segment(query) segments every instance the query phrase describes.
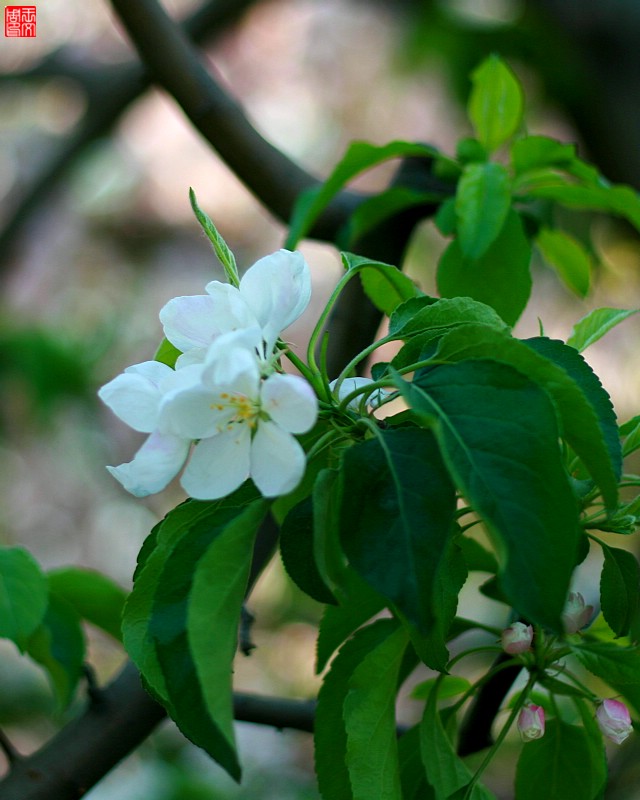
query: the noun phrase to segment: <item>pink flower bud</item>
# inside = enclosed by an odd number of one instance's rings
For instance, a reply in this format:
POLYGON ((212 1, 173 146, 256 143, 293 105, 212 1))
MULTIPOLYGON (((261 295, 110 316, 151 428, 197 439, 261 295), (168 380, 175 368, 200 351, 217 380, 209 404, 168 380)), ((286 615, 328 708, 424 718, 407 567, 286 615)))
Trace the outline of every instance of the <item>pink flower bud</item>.
POLYGON ((526 625, 521 622, 515 622, 502 631, 501 641, 503 650, 510 655, 515 655, 523 653, 530 649, 533 637, 533 629, 531 625, 526 625))
POLYGON ((575 633, 587 625, 593 615, 594 609, 593 605, 585 605, 585 601, 582 595, 578 592, 570 592, 562 616, 563 621, 566 633, 571 634, 575 633))
POLYGON ((596 714, 598 724, 604 736, 605 736, 617 744, 621 744, 630 734, 633 730, 629 712, 627 708, 623 703, 613 699, 605 699, 598 707, 596 714))
POLYGON ((521 737, 524 742, 532 741, 540 738, 544 735, 545 729, 545 718, 544 709, 539 705, 529 704, 524 706, 520 712, 517 725, 521 737))

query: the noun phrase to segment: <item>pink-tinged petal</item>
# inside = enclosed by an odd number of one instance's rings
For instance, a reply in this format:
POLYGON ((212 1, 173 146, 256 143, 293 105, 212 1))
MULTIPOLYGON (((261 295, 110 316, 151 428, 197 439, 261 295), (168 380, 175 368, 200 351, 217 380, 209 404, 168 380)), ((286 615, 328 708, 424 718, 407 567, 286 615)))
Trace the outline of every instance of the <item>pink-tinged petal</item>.
POLYGON ((309 302, 311 294, 311 280, 309 267, 301 253, 281 250, 260 259, 245 273, 240 282, 240 293, 256 316, 269 350, 273 348, 280 333, 296 320, 305 310, 309 302))
POLYGON ((541 738, 545 732, 545 716, 544 709, 540 706, 532 704, 528 704, 523 707, 519 714, 517 726, 522 739, 525 742, 532 741, 541 738))
POLYGON ((316 396, 310 384, 302 377, 275 373, 267 378, 263 385, 261 395, 261 406, 274 422, 286 431, 297 434, 303 433, 311 429, 316 422, 318 411, 318 404, 316 396))
POLYGON ((516 655, 521 654, 529 650, 531 646, 533 638, 533 629, 531 625, 526 625, 521 622, 514 622, 512 625, 503 630, 501 638, 502 647, 505 652, 511 655, 516 655))
POLYGON ((633 729, 629 712, 624 703, 613 699, 605 699, 598 707, 596 713, 596 718, 599 726, 603 734, 612 741, 620 745, 632 733, 633 729))
POLYGON ((99 397, 118 417, 135 430, 149 434, 155 429, 158 417, 161 398, 161 392, 158 386, 159 382, 174 371, 159 362, 145 362, 144 364, 134 365, 105 385, 98 392, 99 397))
POLYGON ((594 608, 592 605, 586 605, 584 598, 580 592, 570 592, 562 614, 562 618, 566 634, 573 634, 585 627, 590 621, 593 616, 594 608))
POLYGON ((251 444, 251 477, 264 497, 275 497, 289 493, 298 485, 304 474, 306 463, 306 457, 303 449, 294 437, 272 422, 261 422, 251 444))
POLYGON ((235 414, 235 410, 221 402, 211 391, 200 386, 196 386, 182 391, 179 390, 168 395, 163 401, 158 423, 159 430, 191 440, 207 438, 215 435, 227 426, 235 414))
POLYGON ((120 482, 127 491, 138 497, 142 497, 159 492, 175 477, 182 467, 187 457, 190 445, 189 441, 172 436, 152 433, 138 451, 132 461, 115 467, 107 467, 108 471, 120 482))
POLYGON ((186 352, 192 349, 206 347, 220 332, 215 315, 216 309, 214 299, 207 295, 200 296, 186 296, 174 298, 167 302, 161 310, 159 315, 164 331, 165 336, 179 351, 186 352))
POLYGON ((213 437, 200 441, 194 450, 181 479, 181 484, 187 493, 195 499, 210 500, 226 497, 249 478, 250 464, 251 430, 247 424, 233 425, 231 429, 213 437))

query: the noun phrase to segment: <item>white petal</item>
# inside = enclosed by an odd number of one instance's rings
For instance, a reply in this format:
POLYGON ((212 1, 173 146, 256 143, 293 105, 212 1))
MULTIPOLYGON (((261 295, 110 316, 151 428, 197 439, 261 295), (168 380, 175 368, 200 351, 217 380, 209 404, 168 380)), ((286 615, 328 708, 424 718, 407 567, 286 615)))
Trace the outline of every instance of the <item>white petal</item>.
POLYGON ((269 350, 272 349, 279 334, 298 318, 305 310, 309 302, 311 294, 311 280, 309 267, 301 253, 280 250, 259 260, 244 274, 240 284, 240 292, 255 315, 262 329, 269 350))
POLYGON ((306 457, 303 449, 294 437, 272 422, 261 422, 251 444, 251 476, 259 491, 266 497, 274 497, 289 493, 298 485, 303 476, 306 464, 306 457))
POLYGON ((215 310, 215 320, 220 333, 251 327, 257 324, 254 314, 237 288, 229 284, 216 281, 211 281, 205 288, 207 292, 214 302, 215 310))
POLYGON ((196 386, 184 390, 171 393, 166 396, 162 403, 158 424, 158 429, 164 432, 188 439, 198 439, 205 438, 215 435, 233 418, 235 411, 227 407, 219 410, 220 401, 210 390, 200 386, 196 386))
POLYGON ((318 412, 318 404, 316 396, 312 388, 307 381, 298 376, 280 374, 276 373, 267 378, 263 385, 261 395, 261 407, 271 418, 277 424, 286 431, 297 434, 306 432, 315 424, 318 412))
POLYGON ((98 395, 115 414, 133 429, 141 432, 150 433, 155 429, 158 417, 161 398, 161 393, 157 382, 174 371, 160 362, 145 362, 144 364, 134 365, 105 385, 99 390, 98 395))
POLYGON ((107 467, 110 473, 122 484, 124 488, 135 496, 142 497, 161 491, 173 478, 179 471, 184 463, 188 454, 190 443, 177 437, 154 433, 149 437, 138 451, 132 461, 115 467, 107 467))
POLYGON ((166 303, 159 315, 166 337, 178 350, 185 352, 195 348, 206 347, 220 331, 215 318, 215 304, 212 298, 206 294, 199 296, 186 296, 174 298, 166 303))
POLYGON ((201 441, 195 448, 181 479, 182 486, 191 497, 204 500, 217 499, 228 495, 241 485, 249 477, 251 434, 249 425, 234 425, 231 430, 201 441))
POLYGON ((261 333, 259 327, 255 326, 248 329, 240 330, 221 335, 210 347, 207 353, 203 374, 203 382, 210 387, 223 387, 243 394, 248 397, 257 399, 259 389, 260 373, 260 365, 256 348, 261 342, 261 333))

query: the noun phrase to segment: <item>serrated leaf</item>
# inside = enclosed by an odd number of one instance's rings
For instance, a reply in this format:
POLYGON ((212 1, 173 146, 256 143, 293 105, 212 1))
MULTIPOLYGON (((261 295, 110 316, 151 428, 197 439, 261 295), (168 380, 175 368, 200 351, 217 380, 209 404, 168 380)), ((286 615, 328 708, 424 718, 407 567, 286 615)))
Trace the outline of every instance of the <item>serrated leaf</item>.
POLYGON ((580 297, 584 297, 588 294, 590 286, 592 266, 590 255, 579 241, 566 232, 556 229, 542 228, 536 238, 536 242, 546 262, 554 268, 565 285, 580 297))
POLYGON ((575 145, 562 143, 549 137, 538 135, 524 137, 515 141, 511 150, 511 157, 514 170, 518 175, 533 169, 554 166, 567 166, 575 159, 576 151, 575 145))
POLYGON ((348 691, 344 701, 343 711, 347 741, 346 761, 354 800, 401 800, 401 791, 397 745, 395 710, 397 683, 408 638, 405 630, 399 629, 366 654, 354 670, 348 682, 348 691))
MULTIPOLYGON (((188 598, 187 625, 187 639, 208 716, 215 727, 222 734, 230 752, 236 750, 233 724, 232 666, 237 647, 239 622, 253 555, 253 543, 257 530, 269 507, 268 501, 260 498, 248 506, 215 537, 197 564, 188 598)), ((187 700, 181 689, 183 682, 182 677, 176 686, 168 682, 169 694, 176 693, 174 704, 182 719, 189 715, 189 730, 193 731, 192 722, 192 710, 186 708, 187 700), (178 707, 178 700, 182 702, 183 708, 178 707)), ((195 741, 203 746, 232 774, 231 759, 227 762, 227 747, 212 747, 210 741, 195 741), (225 755, 220 759, 219 751, 225 755)), ((176 659, 175 667, 180 668, 180 653, 174 651, 171 657, 176 659)), ((171 561, 171 569, 180 567, 175 556, 171 561)), ((161 651, 159 655, 161 663, 166 667, 165 653, 161 651)))
POLYGON ((626 636, 637 617, 640 605, 640 567, 634 555, 626 550, 602 545, 604 561, 600 582, 601 609, 607 623, 617 636, 626 636))
POLYGON ((22 651, 28 639, 34 632, 42 621, 48 606, 48 582, 37 562, 29 552, 20 547, 1 547, 0 552, 0 637, 7 638, 13 641, 22 651))
MULTIPOLYGON (((251 558, 251 544, 244 539, 245 548, 239 553, 233 546, 237 536, 245 535, 250 541, 255 535, 257 522, 265 513, 266 501, 260 499, 239 507, 234 504, 211 503, 210 512, 191 524, 186 534, 175 544, 158 578, 149 625, 150 636, 165 684, 169 713, 185 736, 202 748, 233 777, 238 780, 240 771, 229 721, 232 716, 232 701, 230 685, 207 686, 202 676, 203 660, 211 654, 210 643, 204 638, 207 633, 213 637, 220 633, 220 660, 211 665, 212 672, 226 671, 230 677, 231 671, 229 656, 229 626, 234 620, 226 620, 214 612, 211 617, 219 622, 220 632, 205 623, 205 632, 201 628, 202 617, 198 618, 203 591, 194 584, 199 569, 198 562, 203 558, 208 564, 208 556, 219 538, 225 544, 231 543, 231 550, 242 562, 223 562, 230 583, 211 588, 222 605, 230 596, 237 600, 237 588, 251 558), (196 611, 191 611, 192 591, 196 593, 196 611), (210 691, 215 691, 214 699, 210 699, 210 691)), ((240 597, 233 639, 235 649, 241 601, 240 597)))
POLYGON ((593 747, 587 734, 582 727, 567 724, 560 719, 551 719, 546 724, 544 736, 523 746, 517 767, 516 780, 516 800, 565 800, 569 797, 584 798, 584 800, 595 800, 599 796, 601 765, 592 764, 590 760, 593 754, 593 747))
POLYGON ((609 507, 613 508, 617 505, 618 479, 621 468, 620 448, 614 411, 608 395, 589 366, 573 349, 559 341, 536 337, 523 342, 498 332, 477 326, 470 326, 449 332, 441 341, 438 351, 438 359, 457 361, 487 357, 510 365, 539 384, 553 399, 561 425, 561 433, 582 459, 601 489, 609 507))
POLYGON ((457 297, 438 299, 424 296, 410 299, 398 306, 390 317, 389 332, 393 337, 405 339, 426 332, 436 331, 437 335, 454 326, 476 322, 503 330, 508 328, 504 321, 490 306, 467 297, 457 297))
POLYGON ((457 241, 464 257, 474 260, 480 259, 497 239, 505 223, 511 205, 510 178, 506 168, 494 162, 487 163, 474 163, 466 166, 458 183, 455 202, 457 241))
POLYGON ((286 249, 294 249, 299 241, 306 236, 316 220, 337 193, 354 177, 364 171, 393 158, 410 157, 432 158, 438 154, 437 150, 426 145, 396 141, 381 146, 362 141, 355 141, 350 144, 346 153, 323 184, 305 191, 299 197, 293 210, 289 232, 285 245, 286 249))
POLYGON ((332 663, 331 668, 325 677, 319 693, 314 728, 315 764, 319 790, 324 800, 354 800, 346 761, 347 751, 347 736, 343 712, 343 707, 349 688, 349 681, 354 671, 366 655, 398 630, 398 622, 387 619, 378 621, 358 631, 353 638, 346 642, 332 663))
POLYGON ((64 600, 78 613, 80 617, 98 627, 119 641, 122 639, 121 628, 122 615, 127 593, 108 577, 92 570, 76 567, 67 567, 50 571, 47 575, 51 591, 64 600))
MULTIPOLYGON (((428 697, 420 727, 421 751, 423 763, 429 784, 433 787, 435 800, 446 800, 460 790, 468 786, 472 778, 472 773, 458 756, 445 730, 437 708, 438 692, 433 690, 428 697)), ((488 800, 495 797, 480 784, 476 784, 471 791, 469 800, 488 800)))
POLYGON ((426 634, 434 623, 433 607, 436 576, 440 561, 446 551, 452 528, 455 505, 455 491, 441 458, 433 435, 427 430, 401 428, 381 431, 378 437, 354 445, 345 452, 342 468, 344 492, 340 521, 340 533, 344 550, 353 568, 378 592, 390 600, 413 625, 426 634))
POLYGON ((576 559, 578 538, 577 506, 561 460, 555 411, 546 393, 522 374, 506 364, 479 359, 435 367, 416 377, 411 385, 397 376, 394 382, 409 405, 433 430, 448 468, 461 492, 484 521, 501 563, 500 581, 512 604, 525 617, 559 632, 562 628, 560 618, 576 559))
POLYGON ((637 713, 640 713, 640 647, 624 647, 614 643, 604 642, 585 641, 572 646, 572 650, 586 669, 623 695, 634 707, 637 713))
POLYGON ((189 193, 190 202, 194 213, 197 219, 210 242, 223 268, 228 281, 232 285, 237 287, 239 284, 239 276, 234 255, 223 238, 219 233, 209 216, 199 207, 195 193, 191 187, 189 193))
POLYGON ((480 64, 472 74, 473 86, 468 105, 468 113, 479 141, 491 152, 507 141, 517 130, 521 124, 524 110, 524 98, 522 89, 518 80, 508 66, 493 54, 480 64))
POLYGON ((480 259, 472 259, 464 255, 458 239, 454 240, 441 255, 437 271, 437 285, 441 297, 470 297, 494 308, 507 324, 512 325, 518 320, 528 301, 531 291, 531 277, 530 272, 531 246, 519 217, 514 211, 510 211, 498 236, 480 259))
POLYGON ((51 593, 45 614, 39 627, 33 632, 26 646, 26 651, 32 659, 38 663, 46 670, 55 693, 58 705, 61 709, 66 708, 72 699, 78 682, 81 677, 85 654, 85 642, 78 614, 65 600, 51 593))
POLYGON ((376 592, 353 570, 349 568, 343 573, 340 597, 340 604, 336 606, 326 606, 320 623, 317 644, 316 673, 322 672, 333 654, 343 642, 361 626, 368 621, 384 607, 384 599, 376 592))
POLYGON ((638 313, 638 309, 631 310, 608 308, 600 308, 592 311, 583 318, 574 326, 573 331, 566 343, 581 352, 598 340, 614 327, 632 315, 638 313))

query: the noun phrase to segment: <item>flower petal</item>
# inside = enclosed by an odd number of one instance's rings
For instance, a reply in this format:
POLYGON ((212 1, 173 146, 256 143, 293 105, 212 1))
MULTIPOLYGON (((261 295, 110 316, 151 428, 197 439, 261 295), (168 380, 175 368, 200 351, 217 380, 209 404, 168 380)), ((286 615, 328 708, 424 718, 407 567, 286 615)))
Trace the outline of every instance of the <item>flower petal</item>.
POLYGON ((289 493, 298 485, 305 471, 306 461, 304 450, 293 436, 272 422, 261 422, 251 444, 251 477, 264 497, 275 497, 289 493))
POLYGON ((158 314, 163 327, 165 336, 178 350, 185 352, 195 348, 206 347, 220 331, 215 316, 215 301, 207 295, 199 296, 186 296, 174 298, 168 301, 158 314))
POLYGON ((250 463, 251 432, 248 425, 241 424, 210 438, 200 441, 194 450, 191 458, 181 478, 181 484, 187 493, 195 499, 208 500, 222 498, 234 491, 249 477, 250 463))
POLYGON ((297 434, 307 432, 315 423, 318 412, 318 404, 316 396, 311 386, 305 379, 298 376, 281 374, 276 373, 267 378, 263 385, 261 395, 261 407, 271 418, 278 425, 286 431, 297 434))
POLYGON ((158 492, 165 488, 181 468, 187 457, 190 445, 189 441, 173 436, 152 433, 138 451, 131 462, 125 463, 115 467, 107 466, 108 471, 122 484, 124 488, 135 496, 142 497, 158 492))
POLYGON ((260 376, 260 366, 256 349, 261 343, 261 331, 256 325, 250 328, 231 332, 221 335, 210 347, 207 353, 203 371, 203 383, 212 388, 218 388, 223 387, 256 399, 258 395, 260 376))
POLYGON ((149 434, 155 429, 158 417, 161 398, 160 383, 174 372, 171 368, 158 362, 145 362, 130 367, 99 390, 98 395, 103 401, 118 417, 135 430, 149 434))
POLYGON ((263 331, 263 335, 270 351, 274 346, 279 335, 304 312, 309 302, 311 294, 311 280, 309 267, 301 253, 288 251, 282 249, 257 261, 243 276, 240 283, 240 293, 256 317, 263 331))
POLYGON ((162 404, 158 427, 161 431, 191 440, 211 437, 215 435, 229 423, 235 414, 234 409, 219 402, 216 395, 212 394, 211 390, 201 386, 197 386, 173 392, 166 397, 162 404))

